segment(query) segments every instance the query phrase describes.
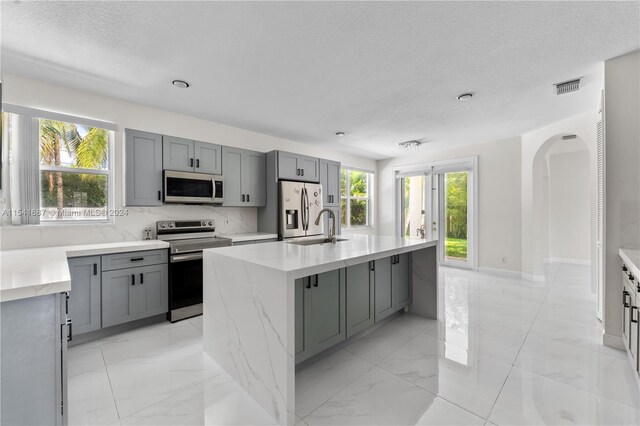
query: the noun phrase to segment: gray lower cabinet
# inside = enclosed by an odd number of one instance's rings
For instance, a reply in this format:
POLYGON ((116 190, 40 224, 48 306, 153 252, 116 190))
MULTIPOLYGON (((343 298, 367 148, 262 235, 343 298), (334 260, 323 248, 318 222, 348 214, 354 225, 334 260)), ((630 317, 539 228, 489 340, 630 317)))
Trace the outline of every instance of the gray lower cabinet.
POLYGON ((395 312, 395 293, 392 284, 392 258, 387 258, 375 260, 374 283, 375 281, 375 322, 379 321, 387 317, 395 312))
POLYGON ((302 361, 346 339, 346 302, 345 269, 340 269, 303 278, 296 281, 296 343, 296 362, 302 361))
POLYGON ((375 302, 374 291, 374 261, 346 267, 346 317, 347 321, 346 328, 346 338, 350 337, 367 328, 374 324, 374 306, 375 302))
POLYGON ((113 270, 102 273, 102 320, 103 328, 147 317, 164 313, 168 311, 168 268, 165 264, 113 270))
POLYGON ((0 375, 1 379, 0 396, 0 425, 66 425, 68 416, 67 395, 67 343, 69 328, 66 321, 65 294, 51 294, 18 300, 2 302, 0 308, 0 375))
POLYGON ((320 183, 320 162, 318 158, 311 157, 282 151, 277 151, 277 175, 278 179, 293 180, 298 181, 311 182, 320 183))
POLYGON ((409 253, 395 255, 396 260, 392 264, 392 285, 395 291, 394 310, 395 311, 402 309, 411 302, 410 268, 410 260, 411 258, 409 253))
POLYGON ((73 328, 75 333, 79 334, 100 329, 101 327, 101 260, 100 256, 91 256, 89 257, 72 258, 68 260, 71 278, 71 290, 69 293, 69 314, 73 321, 73 328))
POLYGON ((340 207, 340 179, 341 163, 335 161, 320 159, 320 184, 322 184, 324 193, 323 200, 323 206, 326 207, 333 206, 340 207))
POLYGON ((163 164, 162 135, 129 129, 125 129, 125 202, 127 206, 153 206, 162 204, 162 176, 163 164))
POLYGON ((224 175, 224 206, 255 207, 266 206, 266 155, 259 152, 222 146, 222 152, 224 175))

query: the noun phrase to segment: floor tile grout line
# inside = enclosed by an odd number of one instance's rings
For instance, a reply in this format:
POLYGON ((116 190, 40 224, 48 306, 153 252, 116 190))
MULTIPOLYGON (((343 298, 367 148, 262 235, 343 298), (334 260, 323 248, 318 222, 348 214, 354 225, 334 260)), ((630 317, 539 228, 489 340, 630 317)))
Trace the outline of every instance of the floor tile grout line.
POLYGON ((103 362, 103 366, 105 370, 109 384, 111 395, 114 405, 118 419, 119 424, 121 420, 120 413, 115 397, 115 395, 112 384, 111 379, 105 358, 104 359, 104 354, 102 350, 102 346, 100 343, 100 352, 103 362))

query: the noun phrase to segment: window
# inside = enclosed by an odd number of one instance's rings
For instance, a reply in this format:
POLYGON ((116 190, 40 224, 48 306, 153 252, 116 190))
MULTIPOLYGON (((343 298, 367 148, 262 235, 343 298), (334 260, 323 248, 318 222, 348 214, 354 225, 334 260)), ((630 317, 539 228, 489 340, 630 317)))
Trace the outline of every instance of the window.
POLYGON ((343 228, 366 227, 373 227, 373 196, 374 174, 366 171, 351 169, 343 167, 341 170, 340 181, 341 209, 341 224, 343 228))
POLYGON ((105 129, 49 119, 38 119, 39 125, 40 191, 41 221, 82 220, 107 219, 109 170, 109 131, 105 129))
POLYGON ((82 221, 98 222, 112 219, 113 179, 111 172, 111 149, 116 128, 114 124, 10 105, 4 116, 5 145, 7 156, 3 159, 3 173, 7 178, 6 185, 3 179, 3 195, 5 203, 0 220, 0 224, 70 223, 82 221))

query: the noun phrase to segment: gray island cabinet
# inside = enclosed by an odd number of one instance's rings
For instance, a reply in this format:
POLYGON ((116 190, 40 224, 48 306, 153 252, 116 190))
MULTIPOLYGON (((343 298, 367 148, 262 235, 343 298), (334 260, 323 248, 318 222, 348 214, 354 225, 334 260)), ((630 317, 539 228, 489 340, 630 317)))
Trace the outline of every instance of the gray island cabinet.
POLYGON ((434 319, 438 317, 437 270, 437 243, 433 241, 357 235, 335 244, 300 245, 284 242, 237 246, 205 250, 203 259, 204 291, 203 343, 205 352, 220 365, 258 402, 281 424, 295 424, 295 365, 314 356, 322 357, 321 352, 365 332, 377 322, 400 310, 407 309, 413 313, 434 319))

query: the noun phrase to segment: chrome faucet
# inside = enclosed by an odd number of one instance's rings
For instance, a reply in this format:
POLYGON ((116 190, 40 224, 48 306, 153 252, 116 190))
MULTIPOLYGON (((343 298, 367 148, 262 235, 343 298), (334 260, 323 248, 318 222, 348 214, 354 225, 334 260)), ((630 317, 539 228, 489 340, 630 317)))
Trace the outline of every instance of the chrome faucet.
POLYGON ((319 213, 315 221, 315 225, 319 225, 321 217, 323 213, 328 212, 331 220, 331 225, 329 230, 329 234, 328 238, 330 239, 333 244, 337 243, 337 238, 335 234, 336 225, 335 224, 336 219, 334 213, 331 209, 327 208, 323 208, 319 213))

